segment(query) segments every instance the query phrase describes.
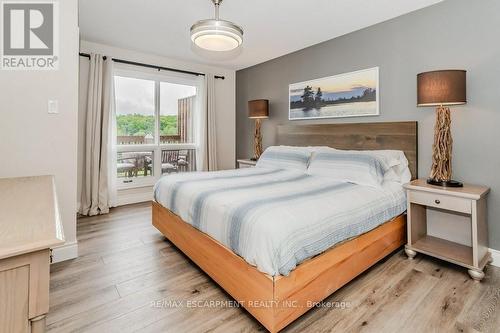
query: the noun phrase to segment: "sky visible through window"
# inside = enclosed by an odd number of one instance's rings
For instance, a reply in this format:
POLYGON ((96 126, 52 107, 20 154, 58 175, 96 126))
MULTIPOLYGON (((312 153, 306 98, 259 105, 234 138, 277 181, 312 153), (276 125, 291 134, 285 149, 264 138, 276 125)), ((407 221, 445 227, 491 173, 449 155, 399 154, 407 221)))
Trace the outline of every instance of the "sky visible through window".
MULTIPOLYGON (((145 142, 149 142, 158 134, 155 125, 155 81, 151 80, 119 76, 115 76, 116 121, 118 140, 119 144, 139 144, 145 142)), ((179 100, 196 95, 197 90, 195 86, 178 84, 162 81, 159 85, 159 117, 160 131, 158 135, 170 138, 159 139, 164 143, 170 143, 181 138, 174 138, 174 137, 186 132, 179 128, 178 117, 179 100)))
POLYGON ((178 101, 180 99, 196 95, 196 87, 185 85, 176 84, 165 82, 160 83, 160 115, 177 115, 178 101))
MULTIPOLYGON (((154 115, 154 81, 116 76, 115 81, 116 106, 117 114, 124 115, 129 114, 154 115)), ((165 82, 160 85, 160 94, 161 98, 160 107, 160 114, 165 115, 177 115, 178 100, 187 97, 192 96, 196 94, 196 87, 165 82)))
POLYGON ((116 109, 117 114, 122 115, 133 114, 150 115, 154 115, 154 90, 155 85, 154 81, 145 80, 125 77, 115 76, 115 87, 116 109))

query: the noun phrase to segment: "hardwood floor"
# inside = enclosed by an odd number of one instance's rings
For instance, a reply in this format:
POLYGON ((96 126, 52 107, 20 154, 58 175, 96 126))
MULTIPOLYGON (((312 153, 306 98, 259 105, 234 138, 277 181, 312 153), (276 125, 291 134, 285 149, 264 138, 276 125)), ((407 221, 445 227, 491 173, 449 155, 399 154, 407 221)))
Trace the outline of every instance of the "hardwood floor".
MULTIPOLYGON (((47 318, 48 332, 244 332, 265 331, 263 327, 241 308, 231 306, 231 298, 162 236, 151 224, 150 204, 137 204, 113 209, 109 215, 79 219, 77 229, 80 257, 74 260, 51 265, 50 313, 47 318)), ((310 311, 286 328, 284 332, 500 332, 500 268, 487 266, 485 279, 480 284, 470 279, 465 269, 420 255, 414 260, 408 260, 402 251, 398 251, 326 299, 322 305, 310 311)))

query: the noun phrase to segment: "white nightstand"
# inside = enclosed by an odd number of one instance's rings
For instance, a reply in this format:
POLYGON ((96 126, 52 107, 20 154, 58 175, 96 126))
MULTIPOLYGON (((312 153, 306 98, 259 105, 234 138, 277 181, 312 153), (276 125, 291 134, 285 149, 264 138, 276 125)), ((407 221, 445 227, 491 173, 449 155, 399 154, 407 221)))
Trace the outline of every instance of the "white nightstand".
POLYGON ((490 188, 466 184, 461 188, 448 188, 428 185, 425 179, 418 179, 404 186, 407 191, 407 218, 408 242, 404 250, 411 260, 417 252, 429 255, 466 267, 470 276, 475 280, 480 281, 484 276, 483 270, 486 264, 491 263, 491 255, 488 250, 487 210, 486 198, 490 188), (427 231, 428 213, 430 209, 441 213, 454 215, 450 217, 457 219, 465 217, 470 218, 470 236, 464 235, 471 238, 471 246, 461 244, 429 235, 427 231))
POLYGON ((245 168, 254 167, 256 165, 257 161, 255 161, 248 159, 241 159, 237 160, 238 164, 238 168, 245 168))

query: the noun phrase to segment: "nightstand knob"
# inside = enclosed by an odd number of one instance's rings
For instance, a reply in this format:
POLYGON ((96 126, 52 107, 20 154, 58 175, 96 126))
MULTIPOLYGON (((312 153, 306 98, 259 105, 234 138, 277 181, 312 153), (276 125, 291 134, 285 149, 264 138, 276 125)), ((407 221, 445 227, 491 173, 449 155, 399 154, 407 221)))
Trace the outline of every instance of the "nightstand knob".
POLYGON ((436 204, 440 204, 440 200, 436 199, 435 202, 436 204))

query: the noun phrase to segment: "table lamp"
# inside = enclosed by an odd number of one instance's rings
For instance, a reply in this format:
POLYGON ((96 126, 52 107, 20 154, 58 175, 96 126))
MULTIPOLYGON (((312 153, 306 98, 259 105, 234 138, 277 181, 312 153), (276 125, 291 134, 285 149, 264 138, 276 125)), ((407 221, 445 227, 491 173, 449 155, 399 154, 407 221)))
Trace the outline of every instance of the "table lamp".
POLYGON ((434 130, 434 138, 432 158, 432 165, 430 177, 427 181, 428 184, 449 187, 463 187, 462 183, 451 179, 452 173, 452 149, 451 118, 449 106, 454 105, 461 105, 466 103, 466 70, 439 70, 437 71, 425 72, 417 75, 417 106, 421 107, 436 106, 436 122, 434 130))
POLYGON ((254 157, 250 160, 258 160, 261 155, 263 151, 262 146, 261 121, 264 119, 269 117, 269 101, 264 99, 257 100, 253 100, 248 102, 248 117, 251 119, 255 119, 254 144, 254 157))

